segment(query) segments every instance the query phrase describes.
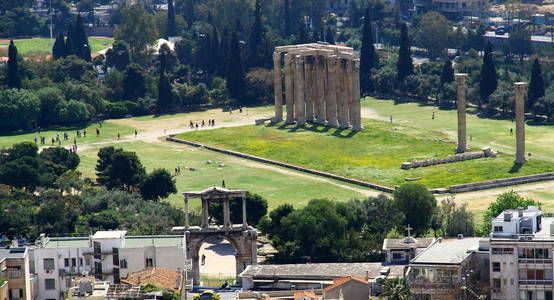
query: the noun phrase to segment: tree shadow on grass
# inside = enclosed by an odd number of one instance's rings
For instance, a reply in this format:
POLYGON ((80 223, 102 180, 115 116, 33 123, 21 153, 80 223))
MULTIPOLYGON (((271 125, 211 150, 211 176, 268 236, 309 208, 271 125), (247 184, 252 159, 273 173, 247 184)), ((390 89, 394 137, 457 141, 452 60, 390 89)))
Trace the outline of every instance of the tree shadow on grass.
POLYGON ((510 170, 509 169, 509 173, 518 173, 521 168, 524 165, 521 163, 514 163, 510 170))
POLYGON ((349 129, 345 128, 338 128, 332 135, 336 137, 343 138, 350 138, 357 134, 359 132, 357 131, 353 131, 349 129))

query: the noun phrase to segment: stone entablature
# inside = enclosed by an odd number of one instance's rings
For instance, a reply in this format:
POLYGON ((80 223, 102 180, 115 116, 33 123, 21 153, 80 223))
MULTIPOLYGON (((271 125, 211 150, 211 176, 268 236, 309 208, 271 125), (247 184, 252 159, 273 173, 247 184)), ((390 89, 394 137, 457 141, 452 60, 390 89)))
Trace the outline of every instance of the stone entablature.
POLYGON ((402 163, 401 168, 407 170, 414 168, 424 167, 441 164, 444 164, 481 158, 496 157, 496 152, 492 150, 488 147, 484 147, 481 151, 461 153, 453 155, 450 155, 445 158, 435 158, 423 160, 413 160, 410 162, 406 162, 402 163))
POLYGON ((286 99, 286 124, 295 123, 299 126, 305 125, 307 121, 333 127, 346 128, 350 127, 354 130, 361 130, 361 114, 359 68, 360 61, 353 48, 331 45, 324 43, 307 44, 276 47, 274 54, 274 74, 275 114, 272 122, 279 122, 283 120, 283 99, 286 99), (284 70, 284 96, 282 75, 284 70))

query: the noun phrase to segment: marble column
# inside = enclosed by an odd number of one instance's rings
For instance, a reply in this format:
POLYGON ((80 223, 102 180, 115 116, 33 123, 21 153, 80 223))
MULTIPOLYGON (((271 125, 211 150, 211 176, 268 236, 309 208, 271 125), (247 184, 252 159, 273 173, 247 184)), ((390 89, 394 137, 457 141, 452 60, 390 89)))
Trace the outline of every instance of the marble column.
POLYGON ((185 195, 184 200, 184 204, 185 222, 185 230, 188 230, 189 228, 189 211, 188 200, 189 200, 187 195, 185 195))
POLYGON ((208 203, 207 199, 201 199, 202 203, 202 214, 201 227, 202 229, 206 229, 209 228, 209 216, 208 207, 208 203))
POLYGON ((285 54, 284 60, 285 70, 285 86, 286 108, 287 114, 285 123, 292 124, 294 121, 294 100, 295 96, 294 89, 294 71, 295 67, 293 55, 289 54, 285 54))
POLYGON ((518 82, 514 83, 516 91, 515 100, 516 127, 516 156, 515 163, 523 163, 527 161, 526 157, 525 148, 525 122, 524 101, 527 82, 518 82))
POLYGON ((304 57, 298 54, 295 58, 295 93, 295 112, 296 122, 297 126, 302 126, 306 124, 306 119, 305 110, 306 106, 304 84, 305 86, 304 67, 304 57))
POLYGON ((456 73, 455 76, 457 84, 457 114, 458 136, 458 140, 456 152, 461 153, 465 152, 467 149, 466 119, 466 109, 465 82, 468 74, 462 73, 456 73))
POLYGON ((246 205, 246 196, 243 196, 242 199, 242 215, 243 225, 242 223, 243 230, 247 229, 247 222, 246 205))
POLYGON ((272 122, 279 122, 283 120, 283 100, 282 85, 281 62, 281 52, 273 52, 274 68, 274 85, 275 107, 275 115, 272 122))
POLYGON ((325 124, 326 119, 325 110, 325 60, 323 56, 317 54, 315 61, 315 70, 314 74, 315 80, 315 93, 316 97, 315 98, 315 103, 316 109, 315 107, 316 119, 318 124, 325 124))
POLYGON ((229 199, 227 198, 223 200, 223 219, 224 217, 223 227, 228 230, 231 224, 230 219, 230 210, 229 199))
POLYGON ((337 114, 337 104, 336 79, 337 57, 333 55, 326 58, 326 69, 324 73, 326 74, 326 84, 325 95, 326 113, 327 125, 333 127, 338 127, 337 114))
POLYGON ((340 58, 337 64, 337 69, 336 78, 339 83, 339 87, 337 89, 337 111, 339 126, 339 128, 349 128, 349 118, 348 95, 348 85, 347 70, 348 60, 340 58))
POLYGON ((361 107, 360 84, 360 80, 359 82, 360 74, 360 59, 355 59, 351 61, 352 67, 351 71, 352 85, 352 99, 350 120, 352 127, 352 131, 358 131, 362 129, 361 118, 361 107))
POLYGON ((305 79, 304 84, 305 92, 306 110, 305 108, 306 121, 310 122, 313 121, 314 110, 315 96, 315 91, 313 90, 315 77, 314 67, 315 65, 314 60, 314 56, 304 56, 305 70, 305 79))

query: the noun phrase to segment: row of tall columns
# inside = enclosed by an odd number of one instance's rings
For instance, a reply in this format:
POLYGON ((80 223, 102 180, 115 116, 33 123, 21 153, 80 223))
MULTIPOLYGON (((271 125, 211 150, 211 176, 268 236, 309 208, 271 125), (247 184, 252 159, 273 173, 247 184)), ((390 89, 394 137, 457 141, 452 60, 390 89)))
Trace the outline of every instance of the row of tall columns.
MULTIPOLYGON (((201 229, 209 229, 209 213, 208 208, 209 206, 208 199, 201 199, 202 203, 202 207, 201 209, 202 213, 201 220, 201 229)), ((232 225, 230 215, 230 200, 230 198, 223 199, 223 207, 224 229, 229 229, 232 225)), ((190 226, 189 215, 189 198, 185 195, 184 201, 185 223, 185 230, 188 230, 190 226)), ((242 196, 242 225, 243 229, 247 229, 248 226, 247 221, 246 200, 246 196, 242 196)))
MULTIPOLYGON (((295 122, 299 126, 305 125, 307 121, 334 127, 347 128, 352 127, 353 130, 361 130, 361 113, 359 71, 359 59, 345 58, 334 55, 322 55, 285 53, 284 58, 284 94, 286 101, 286 123, 291 124, 295 122)), ((281 77, 281 53, 277 51, 274 55, 275 85, 275 113, 274 122, 279 122, 283 120, 283 81, 281 77)))
MULTIPOLYGON (((525 82, 515 82, 515 108, 516 130, 516 148, 515 163, 523 163, 527 162, 526 156, 525 145, 525 95, 527 83, 525 82)), ((455 76, 457 84, 457 112, 458 134, 458 140, 456 152, 461 153, 467 151, 466 110, 465 82, 468 74, 460 73, 456 73, 455 76)))

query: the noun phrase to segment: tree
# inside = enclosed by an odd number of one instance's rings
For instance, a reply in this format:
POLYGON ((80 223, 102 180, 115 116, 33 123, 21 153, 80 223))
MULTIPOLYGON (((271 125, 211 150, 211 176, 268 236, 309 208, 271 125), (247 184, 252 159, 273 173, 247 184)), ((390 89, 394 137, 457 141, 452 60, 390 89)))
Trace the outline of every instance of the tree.
POLYGON ((75 55, 86 61, 91 61, 89 45, 84 26, 82 19, 80 14, 78 14, 73 29, 72 44, 73 42, 73 50, 75 55))
POLYGON ((411 56, 411 51, 409 39, 408 34, 408 29, 406 24, 402 22, 400 30, 400 45, 398 54, 397 71, 397 82, 403 82, 405 78, 413 73, 413 64, 411 56))
POLYGON ((157 101, 156 106, 158 113, 171 110, 172 102, 172 93, 171 86, 167 78, 165 73, 166 65, 166 54, 167 53, 163 52, 159 55, 160 59, 160 72, 158 86, 158 97, 157 101))
POLYGON ((108 170, 112 163, 112 155, 117 152, 122 152, 123 150, 121 148, 117 149, 112 146, 107 146, 109 147, 104 147, 99 150, 97 155, 98 157, 97 163, 95 168, 96 172, 97 179, 96 180, 99 184, 103 185, 107 185, 110 179, 109 178, 108 170))
POLYGON ((177 34, 175 18, 175 11, 174 7, 173 0, 168 0, 168 6, 167 25, 167 38, 178 35, 177 34))
POLYGON ((260 224, 260 228, 263 232, 267 234, 271 240, 274 240, 285 235, 287 230, 287 229, 282 226, 281 221, 290 214, 294 211, 294 207, 290 204, 286 203, 278 206, 270 212, 269 217, 264 219, 260 224))
POLYGON ((28 129, 36 126, 40 115, 40 101, 36 95, 28 90, 6 89, 4 90, 0 90, 0 131, 7 131, 19 129, 28 129))
POLYGON ((486 234, 490 233, 492 220, 502 213, 504 211, 510 209, 516 209, 520 207, 525 208, 529 206, 540 206, 543 204, 534 200, 529 198, 525 198, 516 192, 517 191, 511 191, 502 193, 498 196, 496 200, 490 203, 484 215, 483 220, 483 225, 482 234, 486 234))
POLYGON ((330 44, 333 45, 335 45, 335 41, 333 33, 331 27, 329 26, 326 31, 325 37, 325 41, 330 44))
POLYGON ((514 31, 510 33, 510 36, 508 42, 508 47, 511 53, 516 55, 520 58, 520 62, 523 63, 524 56, 532 53, 531 35, 530 32, 524 29, 520 29, 514 31))
POLYGON ((135 152, 122 151, 113 153, 111 157, 111 164, 107 170, 108 181, 106 187, 110 188, 118 188, 127 191, 131 191, 141 183, 145 174, 145 170, 135 152))
POLYGON ((123 75, 123 94, 122 96, 124 100, 128 100, 135 101, 145 96, 146 90, 146 80, 142 68, 138 64, 134 63, 127 66, 123 75))
POLYGON ((250 33, 249 44, 249 63, 250 67, 260 66, 264 65, 264 50, 263 46, 265 31, 262 22, 261 7, 260 0, 256 0, 255 5, 255 9, 254 22, 250 33))
POLYGON ((455 78, 454 77, 454 71, 452 67, 452 63, 451 60, 447 59, 444 64, 442 70, 441 74, 440 81, 441 86, 447 83, 449 83, 454 82, 455 78))
POLYGON ((140 185, 140 193, 144 199, 158 201, 167 198, 171 194, 178 192, 175 185, 175 180, 167 170, 163 169, 155 169, 152 173, 146 175, 144 179, 140 185))
POLYGON ((59 105, 63 105, 65 101, 64 95, 59 89, 50 87, 46 87, 39 90, 35 93, 38 98, 40 102, 40 113, 39 124, 44 125, 51 125, 59 120, 58 110, 59 112, 59 105))
POLYGON ((404 214, 406 223, 413 227, 416 234, 424 234, 429 229, 431 220, 436 208, 436 199, 423 185, 414 183, 409 183, 400 186, 393 194, 396 205, 404 214))
POLYGON ((386 279, 384 283, 383 290, 383 296, 387 296, 389 300, 407 300, 411 299, 412 293, 408 282, 406 278, 402 277, 393 277, 395 278, 386 279))
POLYGON ((139 61, 145 61, 150 54, 149 47, 155 44, 158 34, 155 24, 154 16, 150 15, 141 5, 135 4, 133 5, 122 7, 122 20, 121 25, 117 27, 114 33, 116 40, 125 40, 129 45, 133 59, 139 61))
POLYGON ((80 162, 80 158, 77 154, 66 149, 62 147, 48 147, 50 148, 43 149, 39 155, 41 159, 47 160, 62 166, 66 169, 62 172, 64 172, 72 170, 76 170, 80 162))
POLYGON ((283 34, 285 38, 289 38, 292 33, 292 28, 290 12, 290 7, 289 0, 284 0, 283 4, 284 8, 283 16, 284 20, 284 29, 283 34))
POLYGON ((19 72, 18 59, 18 54, 16 46, 14 44, 13 40, 11 40, 9 45, 8 54, 8 61, 7 76, 6 81, 8 88, 14 88, 18 89, 21 88, 21 80, 19 72))
POLYGON ((303 21, 300 21, 299 25, 298 26, 298 32, 297 32, 295 44, 305 44, 310 42, 310 39, 307 30, 306 26, 303 21))
POLYGON ((360 82, 362 95, 366 95, 369 93, 374 91, 374 87, 371 76, 371 69, 375 68, 377 65, 375 48, 374 47, 372 33, 371 21, 369 13, 369 9, 366 9, 364 13, 364 18, 362 38, 362 44, 360 52, 360 82))
POLYGON ((230 97, 236 101, 240 103, 241 102, 245 84, 245 74, 242 63, 240 46, 237 33, 233 33, 232 36, 230 46, 230 56, 228 59, 228 63, 226 79, 230 97))
POLYGON ((446 53, 445 49, 448 47, 449 42, 453 36, 452 25, 450 21, 444 17, 440 12, 431 11, 422 15, 420 20, 418 23, 414 41, 420 46, 427 49, 428 53, 431 58, 443 57, 446 53))
POLYGON ((459 234, 463 234, 465 236, 475 236, 475 226, 473 218, 473 214, 467 210, 467 202, 458 207, 455 206, 451 212, 446 218, 445 227, 446 236, 451 237, 455 237, 459 234))
POLYGON ((65 55, 68 56, 72 55, 76 55, 77 53, 75 52, 73 38, 74 40, 74 28, 72 24, 69 24, 68 27, 66 36, 67 36, 66 40, 65 41, 65 55))
POLYGON ((483 63, 481 67, 480 80, 480 94, 481 98, 480 107, 488 102, 489 96, 496 90, 497 86, 498 77, 495 66, 493 58, 493 51, 492 46, 490 42, 488 42, 483 56, 483 63))
POLYGON ((62 32, 59 32, 52 49, 52 55, 54 59, 59 59, 65 57, 65 41, 64 36, 62 32))
POLYGON ((535 58, 531 71, 531 75, 528 92, 526 109, 531 111, 537 101, 537 100, 545 95, 545 87, 543 78, 542 73, 541 65, 539 59, 535 58))
POLYGON ((109 49, 107 53, 106 64, 109 67, 114 67, 120 71, 124 71, 127 66, 129 65, 130 61, 129 45, 124 40, 118 40, 113 43, 112 49, 109 49))

